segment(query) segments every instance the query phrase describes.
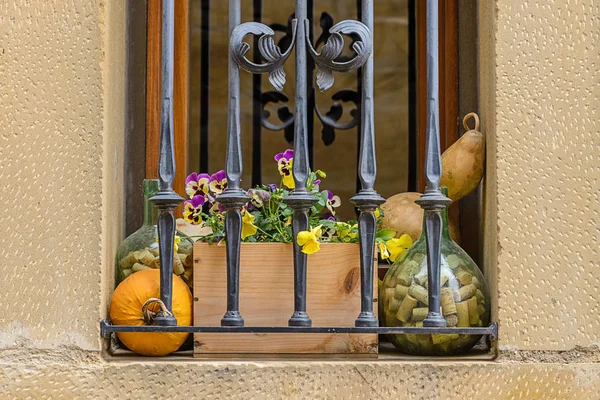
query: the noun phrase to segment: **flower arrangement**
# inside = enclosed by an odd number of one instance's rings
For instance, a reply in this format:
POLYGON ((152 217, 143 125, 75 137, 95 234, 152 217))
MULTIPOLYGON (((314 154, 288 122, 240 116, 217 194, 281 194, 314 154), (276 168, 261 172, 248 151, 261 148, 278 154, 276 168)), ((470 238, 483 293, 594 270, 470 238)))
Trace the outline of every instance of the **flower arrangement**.
MULTIPOLYGON (((278 184, 260 185, 247 191, 248 201, 242 208, 242 230, 241 237, 244 242, 276 242, 291 243, 293 239, 292 224, 293 210, 283 201, 295 186, 292 171, 294 155, 293 150, 289 149, 274 156, 281 179, 278 184)), ((343 222, 336 217, 336 210, 341 204, 340 197, 328 190, 320 190, 321 183, 327 176, 324 171, 316 170, 309 173, 307 189, 318 199, 309 211, 310 230, 299 232, 295 239, 305 254, 318 253, 321 243, 358 243, 358 223, 354 220, 343 222)), ((204 173, 191 173, 186 180, 186 193, 190 198, 183 203, 183 217, 189 223, 195 225, 204 224, 210 228, 210 233, 196 238, 211 243, 222 243, 225 239, 225 210, 216 198, 227 188, 226 173, 222 170, 211 175, 204 173)), ((381 258, 393 262, 399 259, 412 244, 411 236, 405 234, 395 239, 396 230, 381 227, 382 211, 378 209, 375 213, 378 228, 376 236, 376 245, 381 258)))

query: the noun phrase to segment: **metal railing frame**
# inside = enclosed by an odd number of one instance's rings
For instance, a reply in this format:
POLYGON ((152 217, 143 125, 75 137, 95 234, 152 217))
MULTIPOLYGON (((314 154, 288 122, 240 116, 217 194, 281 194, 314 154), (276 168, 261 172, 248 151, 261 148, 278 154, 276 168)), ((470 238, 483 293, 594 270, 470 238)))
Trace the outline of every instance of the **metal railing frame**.
POLYGON ((441 212, 451 201, 440 192, 441 164, 439 130, 438 0, 427 0, 427 83, 426 192, 417 202, 426 212, 425 224, 427 249, 429 312, 421 327, 379 327, 373 308, 373 282, 376 223, 374 210, 385 201, 374 189, 376 170, 373 95, 373 0, 363 0, 361 6, 361 21, 347 20, 339 22, 330 29, 331 37, 327 43, 327 51, 316 52, 311 42, 310 25, 307 16, 307 0, 296 0, 293 45, 283 53, 273 41, 275 32, 266 25, 256 22, 241 23, 241 0, 229 0, 229 31, 230 35, 228 132, 226 170, 229 187, 217 198, 226 209, 227 307, 219 327, 179 326, 171 312, 175 217, 173 211, 183 200, 173 189, 175 169, 173 126, 174 0, 163 0, 162 23, 162 103, 159 163, 160 191, 151 200, 159 210, 158 229, 160 256, 160 295, 169 313, 159 312, 152 326, 116 326, 105 320, 101 322, 101 334, 106 337, 115 332, 223 332, 284 333, 289 332, 324 333, 437 334, 460 334, 489 335, 492 340, 497 340, 497 323, 492 323, 487 327, 448 327, 440 311, 440 270, 442 223, 441 212), (307 257, 295 242, 293 248, 294 272, 294 309, 286 327, 246 327, 239 311, 239 280, 241 233, 241 208, 249 200, 240 184, 242 169, 240 118, 240 68, 255 74, 268 73, 271 84, 280 91, 285 83, 283 66, 295 47, 296 78, 293 176, 296 187, 285 200, 293 211, 293 236, 308 228, 308 211, 316 199, 306 188, 309 166, 307 135, 307 78, 307 56, 311 56, 318 68, 317 84, 323 92, 333 85, 333 72, 346 72, 362 68, 360 155, 358 169, 361 188, 351 200, 360 211, 358 223, 360 242, 361 309, 353 327, 313 327, 306 308, 306 279, 307 257), (256 64, 245 57, 250 46, 242 40, 249 34, 258 36, 258 51, 266 63, 256 64), (336 61, 344 46, 343 35, 353 35, 359 38, 352 46, 356 53, 354 58, 340 62, 336 61))

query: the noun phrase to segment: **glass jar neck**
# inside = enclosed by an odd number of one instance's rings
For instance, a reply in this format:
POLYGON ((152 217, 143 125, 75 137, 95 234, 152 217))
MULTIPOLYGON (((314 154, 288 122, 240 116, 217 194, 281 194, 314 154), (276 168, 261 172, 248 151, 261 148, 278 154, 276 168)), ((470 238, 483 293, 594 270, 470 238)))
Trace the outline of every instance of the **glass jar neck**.
MULTIPOLYGON (((447 239, 451 239, 449 228, 448 209, 449 205, 443 209, 441 213, 442 219, 442 238, 447 239)), ((422 225, 422 232, 419 241, 426 241, 426 213, 424 213, 422 225)), ((447 197, 448 193, 447 187, 440 187, 440 190, 443 195, 447 197)))
POLYGON ((143 184, 144 204, 144 225, 156 225, 158 216, 158 211, 150 201, 150 198, 157 194, 159 189, 159 179, 145 179, 143 184))

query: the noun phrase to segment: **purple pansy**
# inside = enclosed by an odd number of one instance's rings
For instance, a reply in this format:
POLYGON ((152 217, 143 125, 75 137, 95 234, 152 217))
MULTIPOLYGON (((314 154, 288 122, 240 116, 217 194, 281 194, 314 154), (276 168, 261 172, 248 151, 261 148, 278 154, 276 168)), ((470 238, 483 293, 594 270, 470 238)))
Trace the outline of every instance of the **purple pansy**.
POLYGON ((292 172, 294 153, 293 149, 287 149, 285 152, 275 155, 274 159, 278 164, 278 169, 282 177, 282 181, 283 185, 290 189, 295 189, 295 182, 293 177, 292 172))
POLYGON ((209 193, 209 185, 211 178, 209 174, 204 173, 200 174, 193 172, 187 178, 185 182, 186 186, 185 190, 190 199, 197 195, 205 195, 209 193))
POLYGON ((283 159, 286 163, 294 157, 294 150, 290 149, 287 149, 285 152, 276 154, 274 157, 274 160, 279 163, 283 159))
POLYGON ((213 193, 218 195, 222 193, 227 187, 227 179, 226 174, 224 170, 221 170, 211 175, 210 188, 213 193))
POLYGON ((221 202, 215 201, 210 209, 210 212, 213 213, 222 213, 226 212, 226 208, 220 203, 221 202))
MULTIPOLYGON (((331 238, 334 236, 335 232, 336 232, 334 227, 324 226, 320 229, 322 229, 322 237, 331 238)), ((328 218, 326 219, 330 220, 331 216, 330 218, 328 218)), ((332 220, 335 221, 335 218, 332 220)))
POLYGON ((335 216, 328 210, 322 213, 322 219, 328 220, 329 221, 336 222, 337 220, 335 216))
POLYGON ((202 222, 202 209, 206 201, 205 196, 203 195, 198 195, 189 200, 185 201, 183 207, 184 207, 183 214, 184 219, 188 222, 192 224, 197 225, 202 222))
POLYGON ((331 213, 333 215, 335 215, 335 208, 339 207, 341 205, 341 201, 339 197, 340 196, 334 195, 330 190, 326 190, 321 193, 327 193, 327 200, 326 204, 327 208, 331 213))
POLYGON ((247 194, 250 198, 250 204, 256 209, 261 209, 265 202, 269 201, 270 197, 271 197, 270 193, 264 190, 258 189, 248 189, 247 194))

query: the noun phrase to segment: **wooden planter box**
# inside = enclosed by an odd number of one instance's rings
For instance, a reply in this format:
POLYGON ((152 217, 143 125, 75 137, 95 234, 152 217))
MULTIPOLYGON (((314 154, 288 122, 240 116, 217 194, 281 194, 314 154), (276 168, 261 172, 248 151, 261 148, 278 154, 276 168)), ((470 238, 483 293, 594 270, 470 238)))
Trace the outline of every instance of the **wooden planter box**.
MULTIPOLYGON (((247 326, 286 326, 294 308, 292 244, 280 243, 243 243, 241 247, 240 288, 240 311, 247 326)), ((265 334, 239 333, 195 333, 194 338, 194 353, 196 357, 241 357, 260 354, 265 355, 326 355, 360 357, 377 357, 378 347, 378 334, 269 333, 265 334)), ((322 244, 320 252, 308 256, 307 287, 307 311, 312 320, 314 326, 353 326, 360 311, 360 275, 359 246, 355 244, 322 244)), ((226 308, 226 258, 225 247, 196 242, 194 248, 194 325, 199 326, 218 326, 226 308)), ((374 272, 374 310, 377 310, 377 280, 374 272)))

